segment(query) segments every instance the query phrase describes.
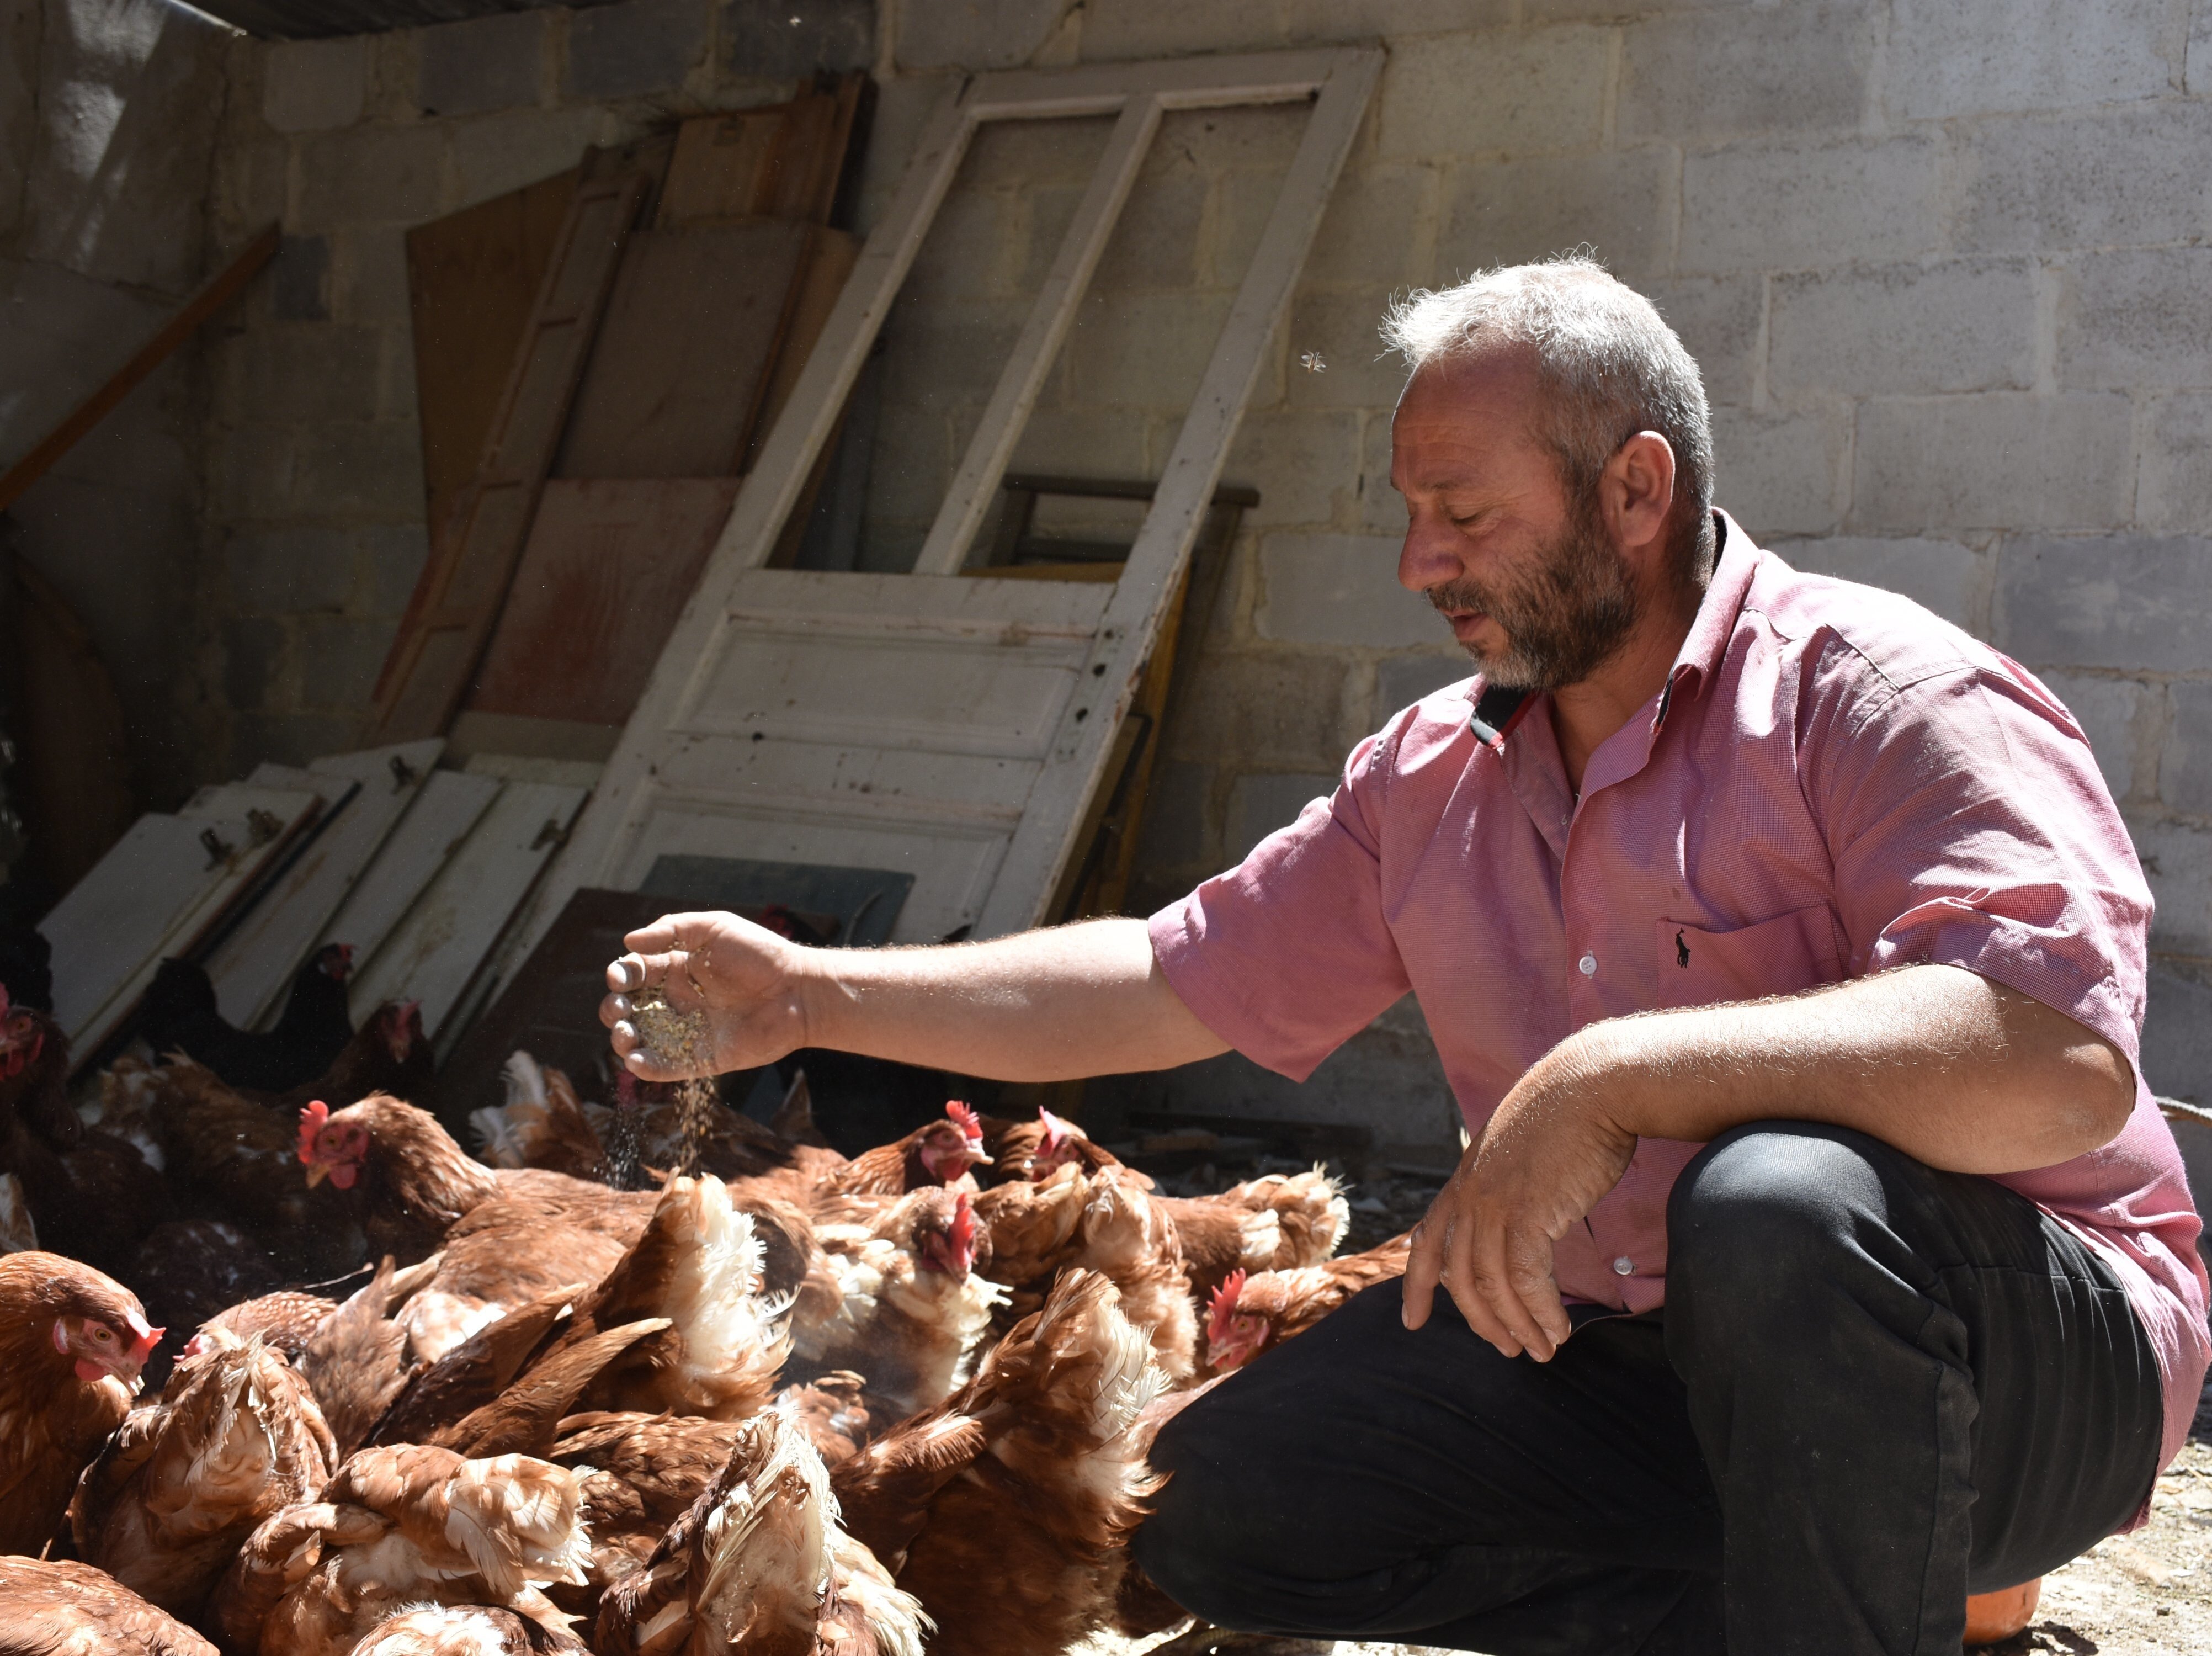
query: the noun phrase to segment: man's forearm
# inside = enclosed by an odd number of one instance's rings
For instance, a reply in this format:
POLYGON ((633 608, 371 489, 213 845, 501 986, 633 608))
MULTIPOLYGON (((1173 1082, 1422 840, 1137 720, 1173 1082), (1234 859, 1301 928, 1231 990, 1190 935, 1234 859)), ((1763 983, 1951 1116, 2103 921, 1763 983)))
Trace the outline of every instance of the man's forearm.
POLYGON ((1782 1118, 1815 1121, 1863 1130, 1940 1169, 1988 1175, 2061 1163, 2110 1142, 2133 1108, 2134 1079, 2126 1060, 2108 1043, 2062 1013, 1960 968, 1921 965, 1783 1000, 1703 1008, 1613 1020, 1580 1031, 1542 1062, 1590 1068, 1607 1115, 1636 1135, 1703 1142, 1747 1121, 1782 1118))
POLYGON ((805 951, 798 989, 807 1044, 1009 1081, 1039 1081, 1172 1067, 1216 1055, 1227 1047, 1188 1010, 1158 967, 1143 921, 1109 918, 969 945, 915 949, 805 951))

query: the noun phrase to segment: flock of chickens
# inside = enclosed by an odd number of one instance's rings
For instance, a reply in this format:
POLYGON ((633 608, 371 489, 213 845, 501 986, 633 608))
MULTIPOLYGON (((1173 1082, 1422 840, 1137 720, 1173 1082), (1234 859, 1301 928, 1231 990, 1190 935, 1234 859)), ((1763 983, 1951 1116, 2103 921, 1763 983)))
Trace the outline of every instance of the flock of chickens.
POLYGON ((738 1651, 761 1656, 1036 1656, 1099 1630, 1161 1631, 1186 1619, 1129 1562, 1125 1543, 1158 1483, 1145 1458, 1158 1425, 1214 1379, 1405 1265, 1405 1242, 1337 1258, 1347 1206, 1325 1174, 1269 1175, 1214 1196, 1173 1199, 1066 1122, 994 1120, 958 1104, 907 1137, 848 1160, 813 1133, 801 1083, 773 1127, 625 1085, 611 1107, 580 1101, 566 1076, 514 1055, 503 1102, 474 1112, 483 1160, 400 1096, 427 1077, 428 1054, 410 1007, 388 1006, 349 1041, 307 1096, 236 1088, 189 1058, 116 1062, 82 1110, 63 1094, 64 1038, 40 1013, 0 1008, 0 1653, 597 1653, 605 1656, 738 1651))

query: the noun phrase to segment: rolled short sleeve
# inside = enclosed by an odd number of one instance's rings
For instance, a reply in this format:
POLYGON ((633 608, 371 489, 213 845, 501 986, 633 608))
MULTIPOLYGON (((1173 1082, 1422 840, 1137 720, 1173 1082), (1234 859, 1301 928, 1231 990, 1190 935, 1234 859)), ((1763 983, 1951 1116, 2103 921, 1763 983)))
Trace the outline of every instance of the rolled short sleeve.
POLYGON ((2023 672, 1966 667, 1866 699, 1835 721, 1815 768, 1854 973, 1921 963, 1954 965, 2021 991, 2077 1020, 2138 1062, 2152 900, 2129 837, 2085 739, 2059 703, 2023 672))
POLYGON ((1309 802, 1294 822, 1266 838, 1239 864, 1153 915, 1148 925, 1153 950, 1171 987, 1200 1021, 1243 1055, 1295 1081, 1304 1081, 1328 1054, 1408 991, 1407 972, 1386 922, 1380 894, 1382 806, 1391 759, 1407 715, 1355 749, 1333 795, 1309 802))

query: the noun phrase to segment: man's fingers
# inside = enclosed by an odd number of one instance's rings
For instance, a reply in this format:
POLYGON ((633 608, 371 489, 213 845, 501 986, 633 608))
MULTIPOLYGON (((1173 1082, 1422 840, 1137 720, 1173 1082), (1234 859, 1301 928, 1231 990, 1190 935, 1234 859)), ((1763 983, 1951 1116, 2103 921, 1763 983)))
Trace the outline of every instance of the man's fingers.
POLYGON ((1433 1294, 1439 1276, 1442 1227, 1437 1221, 1436 1205, 1415 1229, 1406 1275, 1401 1286, 1401 1312, 1404 1327, 1416 1330, 1425 1325, 1432 1310, 1433 1294))
POLYGON ((1531 1263, 1526 1234, 1510 1234, 1501 1226, 1493 1236, 1487 1237, 1479 1269, 1480 1285, 1490 1306, 1529 1355, 1540 1361, 1547 1361, 1556 1354, 1558 1342, 1522 1294, 1528 1276, 1549 1275, 1548 1243, 1542 1244, 1542 1257, 1531 1263))
POLYGON ((1479 1223, 1472 1217, 1460 1226, 1447 1246, 1444 1283, 1465 1320, 1477 1335, 1509 1358, 1520 1355, 1526 1343, 1497 1313, 1477 1266, 1479 1223))
POLYGON ((1571 1329, 1555 1279, 1553 1246, 1550 1238, 1539 1231, 1524 1236, 1517 1247, 1509 1244, 1509 1278, 1516 1299, 1534 1323, 1541 1329, 1555 1351, 1569 1337, 1571 1329))

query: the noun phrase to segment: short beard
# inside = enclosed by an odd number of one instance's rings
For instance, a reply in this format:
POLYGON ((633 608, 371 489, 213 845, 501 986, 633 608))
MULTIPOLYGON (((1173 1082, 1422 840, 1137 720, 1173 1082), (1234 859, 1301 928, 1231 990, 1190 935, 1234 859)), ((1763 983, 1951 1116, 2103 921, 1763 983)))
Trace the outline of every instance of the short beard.
POLYGON ((1489 654, 1470 643, 1465 646, 1490 686, 1536 692, 1550 692, 1586 679, 1617 652, 1641 618, 1642 609, 1629 569, 1608 540, 1595 512, 1580 512, 1559 538, 1539 551, 1532 568, 1510 573, 1496 587, 1464 578, 1427 589, 1425 595, 1437 610, 1475 610, 1489 617, 1505 634, 1505 648, 1489 654))

